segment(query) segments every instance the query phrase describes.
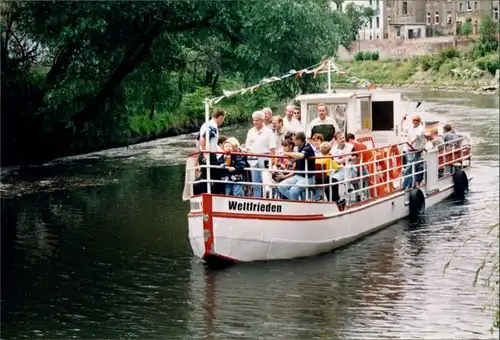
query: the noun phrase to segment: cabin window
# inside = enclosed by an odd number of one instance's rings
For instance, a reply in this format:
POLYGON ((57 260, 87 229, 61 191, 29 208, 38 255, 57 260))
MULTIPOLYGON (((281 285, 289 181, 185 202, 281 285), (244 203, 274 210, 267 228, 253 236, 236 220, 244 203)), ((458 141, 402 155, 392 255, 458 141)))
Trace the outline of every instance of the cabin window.
POLYGON ((377 102, 372 102, 372 131, 390 131, 394 129, 394 101, 379 101, 377 102))

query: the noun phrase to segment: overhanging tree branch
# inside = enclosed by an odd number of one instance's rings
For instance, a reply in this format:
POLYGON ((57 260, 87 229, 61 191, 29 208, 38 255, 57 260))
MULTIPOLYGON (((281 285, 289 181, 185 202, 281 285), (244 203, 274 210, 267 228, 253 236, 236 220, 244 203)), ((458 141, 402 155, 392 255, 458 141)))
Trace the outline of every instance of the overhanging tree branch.
POLYGON ((147 55, 156 37, 159 36, 166 28, 170 32, 178 32, 205 26, 209 24, 210 16, 201 20, 178 25, 173 25, 169 27, 163 22, 156 22, 144 37, 139 37, 133 47, 128 50, 122 61, 111 75, 105 82, 101 89, 94 98, 92 98, 85 108, 73 116, 73 121, 78 129, 81 129, 84 123, 94 118, 100 114, 106 101, 113 92, 126 76, 137 68, 147 55))

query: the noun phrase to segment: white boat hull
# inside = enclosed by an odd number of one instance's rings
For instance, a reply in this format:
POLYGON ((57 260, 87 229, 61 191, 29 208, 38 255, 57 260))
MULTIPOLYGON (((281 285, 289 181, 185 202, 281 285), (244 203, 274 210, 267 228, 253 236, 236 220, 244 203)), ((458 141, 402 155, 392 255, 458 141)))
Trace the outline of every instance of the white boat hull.
MULTIPOLYGON (((351 205, 345 211, 340 211, 335 203, 259 199, 205 194, 191 198, 191 211, 189 215, 189 236, 194 255, 207 261, 211 258, 240 262, 246 262, 291 259, 317 255, 334 250, 393 223, 409 215, 409 191, 397 191, 387 196, 373 200, 351 205)), ((451 176, 439 180, 439 185, 429 192, 423 187, 421 189, 425 196, 425 207, 432 206, 453 194, 453 180, 451 176)))

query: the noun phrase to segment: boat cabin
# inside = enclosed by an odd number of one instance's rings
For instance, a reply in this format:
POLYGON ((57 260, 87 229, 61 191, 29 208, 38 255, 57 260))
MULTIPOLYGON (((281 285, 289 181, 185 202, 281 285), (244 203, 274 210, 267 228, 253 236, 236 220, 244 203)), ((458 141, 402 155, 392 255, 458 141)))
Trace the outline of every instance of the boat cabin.
POLYGON ((300 95, 296 97, 296 101, 300 101, 301 113, 301 122, 304 129, 318 116, 317 111, 318 104, 326 104, 328 111, 328 116, 334 119, 336 131, 348 132, 353 133, 359 138, 371 136, 376 145, 367 145, 371 147, 382 145, 396 144, 401 141, 401 124, 403 113, 405 109, 400 93, 394 93, 382 90, 361 90, 357 91, 332 93, 308 94, 300 95))

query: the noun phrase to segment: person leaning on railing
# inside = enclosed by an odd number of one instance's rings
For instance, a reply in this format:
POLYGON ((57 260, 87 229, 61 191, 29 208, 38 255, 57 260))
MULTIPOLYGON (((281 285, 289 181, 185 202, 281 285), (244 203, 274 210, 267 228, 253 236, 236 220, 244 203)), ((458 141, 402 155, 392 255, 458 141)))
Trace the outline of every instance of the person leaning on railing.
POLYGON ((338 164, 332 157, 331 153, 331 144, 328 142, 323 142, 320 146, 321 158, 317 158, 315 161, 316 165, 320 165, 323 171, 320 176, 316 175, 316 184, 322 184, 331 183, 331 186, 323 187, 327 201, 339 202, 340 198, 338 184, 338 180, 334 178, 330 178, 333 172, 341 168, 343 165, 338 164), (319 176, 320 180, 317 180, 319 176))
MULTIPOLYGON (((294 176, 295 165, 295 161, 291 158, 276 158, 273 160, 272 171, 272 179, 275 184, 281 182, 286 179, 294 176)), ((286 152, 293 152, 295 145, 292 140, 287 139, 282 142, 282 151, 277 155, 282 155, 286 152)), ((276 197, 278 193, 278 190, 275 186, 273 189, 273 196, 276 197)))
POLYGON ((314 151, 311 145, 307 143, 305 134, 302 131, 295 134, 295 143, 298 147, 297 152, 286 152, 283 154, 295 159, 296 164, 295 168, 297 172, 295 175, 282 181, 281 184, 285 186, 279 186, 278 190, 283 197, 293 200, 305 199, 305 188, 301 185, 314 185, 315 182, 314 173, 305 173, 307 161, 307 171, 314 171, 315 167, 314 151))
POLYGON ((237 182, 244 182, 244 174, 246 163, 244 158, 242 155, 234 154, 239 152, 239 143, 237 139, 233 137, 227 139, 223 146, 224 155, 219 160, 219 162, 223 168, 222 173, 222 178, 221 179, 228 182, 225 186, 225 195, 244 196, 244 189, 243 185, 237 182))

